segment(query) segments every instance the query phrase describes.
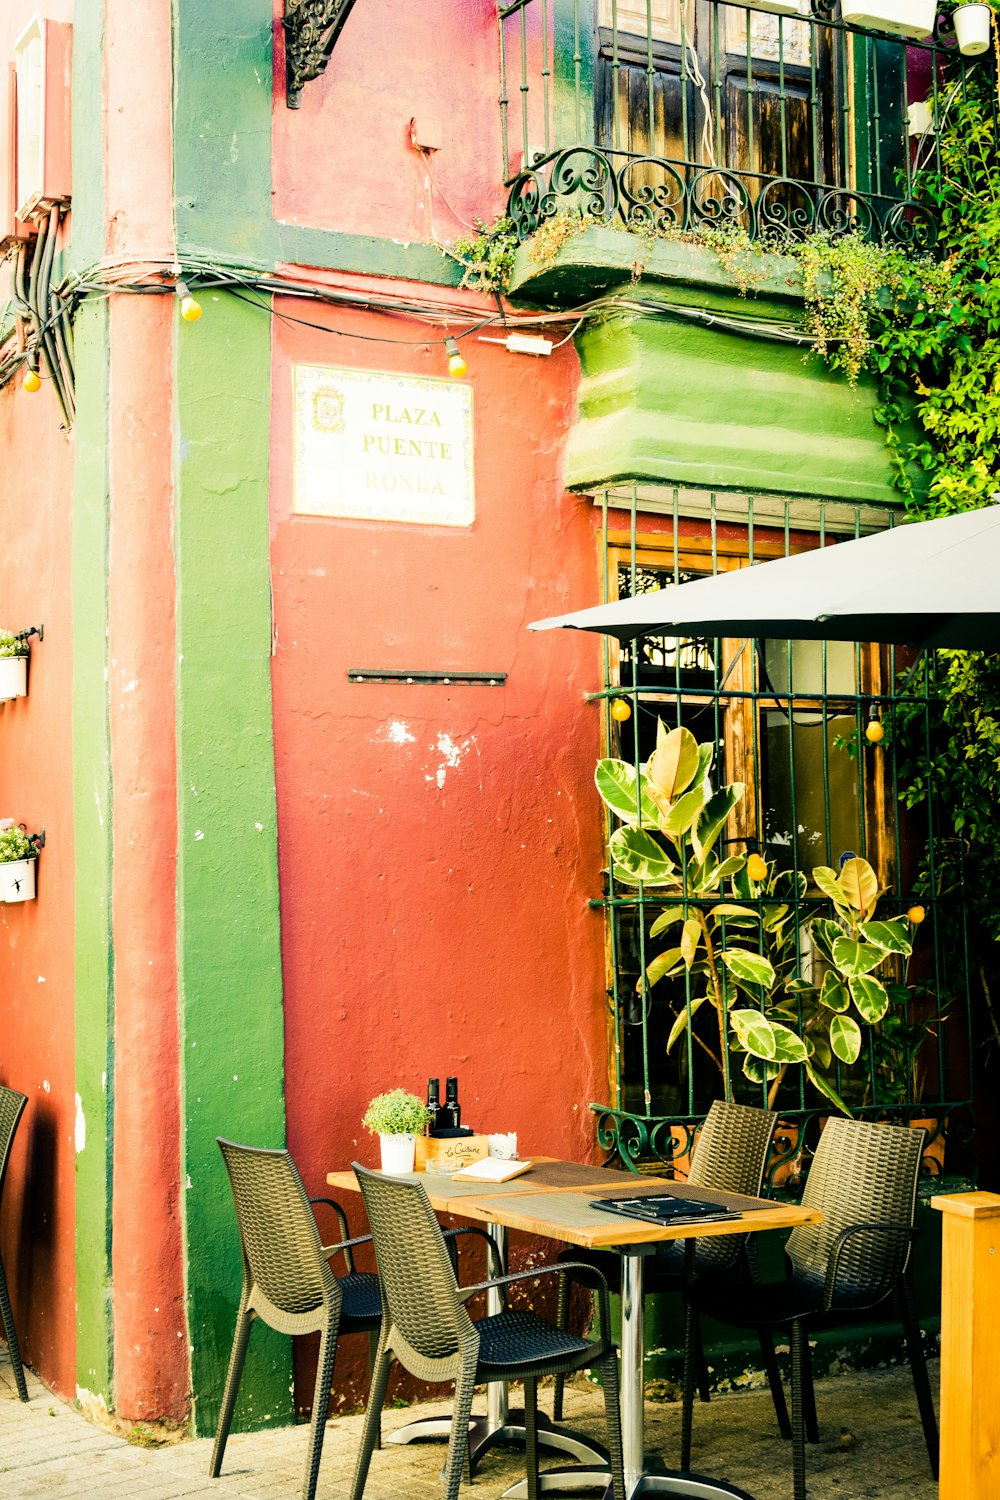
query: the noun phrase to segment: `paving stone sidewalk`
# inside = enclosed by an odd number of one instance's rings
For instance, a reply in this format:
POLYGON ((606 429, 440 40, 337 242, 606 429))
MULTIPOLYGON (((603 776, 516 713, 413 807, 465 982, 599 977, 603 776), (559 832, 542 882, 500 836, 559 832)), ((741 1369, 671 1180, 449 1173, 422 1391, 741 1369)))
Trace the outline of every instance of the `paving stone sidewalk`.
MULTIPOLYGON (((229 1500, 297 1500, 301 1489, 307 1431, 303 1426, 231 1437, 223 1474, 217 1481, 207 1477, 211 1443, 206 1438, 157 1449, 142 1448, 100 1428, 54 1397, 29 1373, 29 1403, 18 1401, 9 1365, 0 1345, 0 1497, 5 1500, 178 1500, 189 1495, 229 1500)), ((809 1500, 937 1500, 937 1487, 930 1475, 908 1369, 830 1377, 816 1383, 822 1442, 808 1452, 809 1500)), ((695 1412, 695 1468, 747 1490, 757 1500, 787 1500, 791 1492, 791 1449, 778 1437, 767 1391, 747 1391, 716 1398, 695 1412)), ((374 1455, 365 1500, 440 1500, 441 1445, 389 1446, 374 1455)), ((316 1500, 347 1500, 363 1418, 353 1415, 329 1422, 316 1500)), ((496 1451, 483 1462, 470 1495, 495 1500, 522 1475, 523 1453, 513 1449, 496 1451)), ((679 1449, 680 1407, 675 1402, 647 1401, 647 1445, 671 1462, 679 1449)), ((567 1421, 598 1437, 602 1431, 602 1402, 595 1390, 575 1388, 567 1391, 567 1421)), ((450 1410, 447 1401, 385 1413, 386 1433, 415 1417, 450 1410)), ((549 1407, 550 1393, 542 1391, 541 1407, 549 1407)), ((931 1380, 937 1385, 937 1362, 931 1364, 931 1380)))

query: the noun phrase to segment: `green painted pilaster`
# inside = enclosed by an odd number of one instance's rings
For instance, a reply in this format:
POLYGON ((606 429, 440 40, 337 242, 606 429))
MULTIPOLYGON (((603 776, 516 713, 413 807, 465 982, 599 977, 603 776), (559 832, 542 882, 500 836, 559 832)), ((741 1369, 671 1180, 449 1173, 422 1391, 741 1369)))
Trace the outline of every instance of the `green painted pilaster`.
MULTIPOLYGON (((188 1308, 196 1431, 205 1435, 216 1427, 241 1279, 233 1206, 216 1136, 272 1148, 284 1144, 283 1028, 275 786, 270 675, 271 636, 268 504, 270 374, 270 319, 267 312, 226 295, 211 295, 198 327, 180 324, 177 343, 178 450, 176 471, 178 648, 177 665, 179 826, 178 873, 183 1159, 188 1308)), ((236 1416, 240 1426, 259 1426, 292 1420, 290 1342, 256 1326, 236 1416)))
POLYGON ((595 136, 594 85, 597 27, 596 0, 553 0, 554 147, 559 148, 593 142, 595 136))
POLYGON ((73 517, 73 724, 75 879, 76 1181, 77 1384, 82 1402, 113 1405, 111 1244, 113 1113, 113 961, 111 928, 112 798, 108 694, 107 587, 109 495, 108 476, 108 329, 105 303, 84 303, 75 324, 77 399, 73 517))

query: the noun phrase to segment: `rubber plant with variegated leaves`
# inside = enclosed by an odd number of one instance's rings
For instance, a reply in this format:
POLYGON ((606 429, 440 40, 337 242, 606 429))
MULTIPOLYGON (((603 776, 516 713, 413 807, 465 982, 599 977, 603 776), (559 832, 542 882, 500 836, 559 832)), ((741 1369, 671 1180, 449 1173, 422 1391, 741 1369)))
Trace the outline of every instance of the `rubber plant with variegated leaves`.
POLYGON ((760 926, 762 910, 727 897, 748 863, 744 855, 721 858, 716 847, 730 815, 745 793, 742 782, 713 789, 710 776, 714 747, 699 743, 683 726, 669 731, 659 720, 656 749, 639 772, 625 762, 608 758, 599 762, 594 779, 603 801, 622 823, 609 841, 615 877, 623 883, 660 890, 679 901, 660 914, 650 931, 653 938, 679 926, 678 942, 654 958, 639 981, 640 992, 665 978, 688 973, 697 991, 678 1015, 668 1046, 673 1045, 696 1012, 707 1004, 715 1010, 719 1047, 714 1051, 699 1034, 691 1033, 720 1070, 727 1099, 732 1097, 732 1079, 727 1063, 731 1050, 781 1063, 805 1062, 806 1046, 790 1026, 764 1014, 763 1007, 779 978, 773 963, 761 953, 732 940, 732 934, 760 926), (754 1002, 752 1008, 741 999, 745 995, 754 1002))
POLYGON ((906 917, 876 920, 876 909, 881 895, 876 874, 866 859, 854 858, 846 861, 839 873, 827 866, 813 868, 813 881, 834 906, 834 918, 813 917, 809 924, 810 937, 826 968, 820 985, 787 995, 777 1010, 784 1018, 797 1014, 809 1053, 805 1067, 812 1084, 843 1112, 851 1113, 835 1085, 837 1063, 850 1068, 860 1059, 863 1040, 862 1023, 877 1028, 890 1010, 892 978, 884 973, 884 966, 909 956, 912 950, 912 925, 906 917))
POLYGON ((755 869, 745 856, 719 857, 716 846, 728 819, 745 792, 740 782, 714 790, 709 776, 714 752, 682 727, 668 731, 660 721, 655 752, 640 770, 614 758, 600 761, 594 778, 602 800, 622 822, 609 844, 615 877, 623 883, 660 890, 669 904, 651 925, 651 939, 680 928, 676 943, 654 957, 637 984, 640 993, 663 979, 689 974, 696 992, 677 1014, 666 1049, 673 1048, 704 1004, 714 1008, 718 1031, 717 1051, 692 1029, 692 1035, 720 1071, 727 1099, 733 1096, 728 1054, 742 1055, 742 1071, 751 1081, 768 1085, 771 1105, 789 1066, 802 1065, 813 1085, 841 1111, 851 1113, 836 1087, 837 1064, 853 1066, 862 1051, 861 1021, 878 1026, 890 1006, 889 991, 875 972, 894 954, 908 956, 912 948, 911 925, 906 919, 874 920, 880 892, 873 868, 864 859, 850 859, 839 873, 823 865, 813 870, 815 884, 833 903, 836 918, 797 917, 806 886, 804 875, 755 869), (799 976, 799 939, 808 927, 827 969, 819 987, 799 976))

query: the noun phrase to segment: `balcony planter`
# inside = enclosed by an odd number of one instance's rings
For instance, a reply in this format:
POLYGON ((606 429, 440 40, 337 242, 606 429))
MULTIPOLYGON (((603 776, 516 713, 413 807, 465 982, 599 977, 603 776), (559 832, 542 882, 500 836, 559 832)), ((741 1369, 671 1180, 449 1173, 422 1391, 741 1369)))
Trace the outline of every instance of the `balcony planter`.
POLYGON ((34 899, 36 894, 36 871, 38 851, 44 841, 44 833, 27 835, 23 824, 17 824, 11 819, 0 820, 0 902, 15 903, 34 899))
POLYGON ((747 0, 751 9, 779 15, 802 16, 807 13, 807 8, 802 4, 802 0, 747 0))
POLYGON ((958 6, 953 13, 953 21, 960 51, 965 56, 977 56, 986 52, 990 47, 992 28, 992 16, 991 5, 984 3, 969 3, 958 6))
POLYGON ((933 34, 937 11, 937 0, 841 0, 841 19, 847 24, 902 37, 911 40, 925 40, 933 34))

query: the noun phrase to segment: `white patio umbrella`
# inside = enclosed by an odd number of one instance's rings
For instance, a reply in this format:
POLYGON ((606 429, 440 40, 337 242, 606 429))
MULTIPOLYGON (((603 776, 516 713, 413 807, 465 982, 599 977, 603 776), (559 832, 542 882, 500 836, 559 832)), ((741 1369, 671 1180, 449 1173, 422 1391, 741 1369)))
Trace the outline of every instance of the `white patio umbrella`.
POLYGON ((882 642, 917 646, 1000 650, 1000 505, 994 504, 978 510, 935 520, 903 524, 884 532, 560 616, 532 622, 531 630, 568 627, 613 635, 623 641, 646 635, 740 636, 882 642))

